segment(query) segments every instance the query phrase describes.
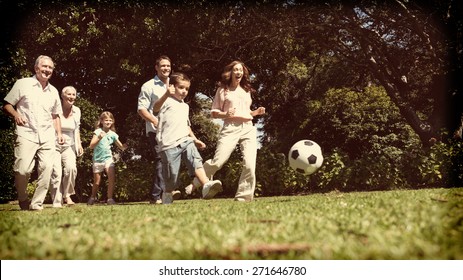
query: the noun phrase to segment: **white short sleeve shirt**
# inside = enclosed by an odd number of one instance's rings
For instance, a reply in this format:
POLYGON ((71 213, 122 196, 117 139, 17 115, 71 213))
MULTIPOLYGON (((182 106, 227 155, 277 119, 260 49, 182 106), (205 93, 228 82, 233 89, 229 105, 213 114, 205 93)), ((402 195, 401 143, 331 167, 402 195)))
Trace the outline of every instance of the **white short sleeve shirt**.
POLYGON ((25 125, 21 126, 16 126, 16 132, 18 136, 23 137, 35 143, 44 143, 50 141, 55 141, 55 130, 53 124, 52 114, 62 114, 62 109, 58 91, 49 83, 43 90, 39 81, 34 77, 25 78, 17 80, 13 87, 4 99, 7 102, 16 107, 16 111, 22 115, 27 121, 25 125))
POLYGON ((178 100, 172 97, 168 97, 161 108, 159 114, 159 120, 157 138, 160 148, 160 152, 176 146, 185 141, 189 138, 190 130, 189 109, 189 105, 182 100, 178 100))

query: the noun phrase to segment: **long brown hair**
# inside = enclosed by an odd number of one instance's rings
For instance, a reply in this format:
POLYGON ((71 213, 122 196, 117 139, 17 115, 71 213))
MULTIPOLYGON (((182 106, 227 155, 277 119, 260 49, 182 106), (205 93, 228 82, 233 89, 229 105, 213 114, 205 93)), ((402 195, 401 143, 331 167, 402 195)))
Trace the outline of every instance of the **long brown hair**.
POLYGON ((231 77, 232 71, 234 66, 240 63, 243 67, 243 76, 240 82, 240 86, 247 92, 254 93, 255 91, 250 82, 250 77, 249 70, 246 65, 242 62, 237 60, 230 62, 227 66, 225 66, 221 76, 221 81, 218 83, 219 87, 222 87, 226 89, 230 84, 232 80, 231 77))

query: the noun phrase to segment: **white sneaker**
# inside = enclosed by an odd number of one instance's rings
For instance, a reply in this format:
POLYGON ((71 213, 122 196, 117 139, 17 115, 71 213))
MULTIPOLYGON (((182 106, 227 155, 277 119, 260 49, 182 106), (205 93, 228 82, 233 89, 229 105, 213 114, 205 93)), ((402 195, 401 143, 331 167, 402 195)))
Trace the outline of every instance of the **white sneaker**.
POLYGON ((214 181, 210 181, 204 184, 202 191, 203 200, 204 199, 209 199, 213 198, 216 194, 222 191, 222 183, 218 180, 212 180, 214 181))
POLYGON ((115 205, 116 203, 114 199, 111 198, 107 200, 107 205, 115 205))
POLYGON ((38 205, 32 205, 32 203, 29 207, 29 210, 35 211, 39 211, 43 210, 43 206, 36 204, 38 205))
POLYGON ((185 192, 187 195, 191 195, 193 191, 194 187, 194 185, 192 184, 189 185, 185 187, 185 192))
POLYGON ((163 192, 162 195, 162 204, 172 204, 173 202, 173 196, 172 192, 163 192))

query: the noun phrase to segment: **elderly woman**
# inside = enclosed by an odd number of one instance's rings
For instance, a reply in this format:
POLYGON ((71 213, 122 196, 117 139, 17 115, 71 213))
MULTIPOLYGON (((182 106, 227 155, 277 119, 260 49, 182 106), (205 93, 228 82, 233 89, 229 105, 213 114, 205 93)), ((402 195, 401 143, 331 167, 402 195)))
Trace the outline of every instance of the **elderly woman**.
POLYGON ((75 204, 71 197, 71 195, 75 194, 75 181, 77 173, 76 156, 81 156, 83 153, 83 149, 79 130, 80 124, 81 112, 79 108, 74 105, 77 95, 76 89, 70 85, 63 88, 61 96, 62 97, 61 104, 63 113, 60 117, 62 134, 64 139, 64 144, 56 143, 56 149, 55 160, 51 182, 51 193, 53 201, 53 207, 62 207, 63 203, 70 205, 75 204))

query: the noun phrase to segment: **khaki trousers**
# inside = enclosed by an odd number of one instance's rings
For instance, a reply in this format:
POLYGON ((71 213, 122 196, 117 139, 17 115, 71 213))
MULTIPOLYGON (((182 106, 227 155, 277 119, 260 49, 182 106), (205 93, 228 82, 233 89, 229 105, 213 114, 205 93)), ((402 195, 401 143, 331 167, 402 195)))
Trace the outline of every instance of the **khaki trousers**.
POLYGON ((53 201, 53 205, 56 206, 62 205, 62 197, 66 198, 71 195, 75 194, 75 182, 77 175, 76 157, 76 153, 73 146, 56 146, 55 156, 55 160, 51 180, 51 194, 53 201))
POLYGON ((256 184, 256 175, 255 175, 257 151, 257 135, 256 130, 251 121, 244 123, 225 123, 221 131, 215 153, 214 158, 206 161, 204 167, 206 174, 211 179, 217 171, 222 168, 234 150, 237 144, 239 144, 243 156, 242 171, 239 180, 237 191, 235 195, 235 199, 243 199, 247 201, 252 201, 254 197, 254 193, 256 184))
POLYGON ((46 196, 50 182, 53 167, 55 152, 55 145, 54 141, 50 141, 43 143, 35 143, 22 137, 18 136, 16 140, 14 149, 15 157, 14 169, 15 175, 15 185, 18 195, 18 199, 20 202, 28 199, 27 188, 29 179, 35 165, 36 158, 38 161, 38 173, 37 186, 31 201, 30 208, 33 209, 40 209, 42 206, 46 196))

